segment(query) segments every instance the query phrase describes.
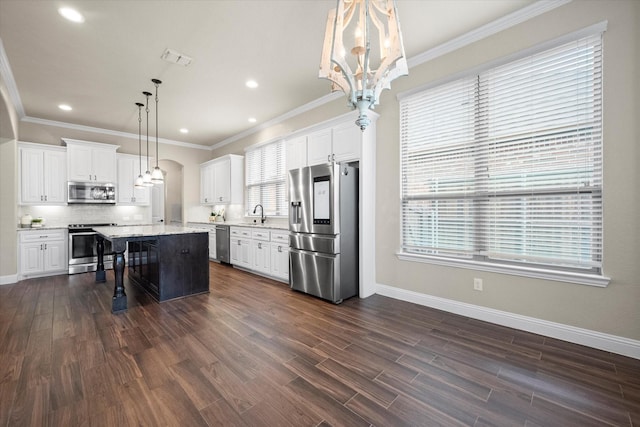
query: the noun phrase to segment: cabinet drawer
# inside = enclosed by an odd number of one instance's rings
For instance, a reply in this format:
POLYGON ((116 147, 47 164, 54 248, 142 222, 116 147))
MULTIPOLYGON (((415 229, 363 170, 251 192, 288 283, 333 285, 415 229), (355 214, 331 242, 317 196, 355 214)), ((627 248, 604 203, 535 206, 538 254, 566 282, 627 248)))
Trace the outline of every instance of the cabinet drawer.
POLYGON ((20 231, 20 242, 28 243, 29 242, 35 242, 49 240, 64 240, 65 238, 66 230, 60 229, 58 230, 40 230, 20 231))
POLYGON ((269 241, 270 237, 270 232, 265 230, 253 230, 252 233, 252 239, 256 240, 269 241))
POLYGON ((251 238, 252 234, 250 229, 234 227, 230 227, 230 235, 233 237, 238 237, 251 238))
POLYGON ((271 241, 273 242, 284 243, 287 247, 289 244, 289 233, 275 232, 271 232, 271 241))

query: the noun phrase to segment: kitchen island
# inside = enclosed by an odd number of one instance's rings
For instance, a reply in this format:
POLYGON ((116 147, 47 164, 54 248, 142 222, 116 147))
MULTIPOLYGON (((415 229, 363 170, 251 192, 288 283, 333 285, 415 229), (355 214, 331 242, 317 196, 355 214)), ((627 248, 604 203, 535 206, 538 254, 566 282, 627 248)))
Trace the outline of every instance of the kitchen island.
POLYGON ((98 265, 96 272, 96 282, 106 282, 103 259, 104 255, 104 240, 110 240, 114 254, 114 269, 115 281, 112 305, 112 314, 127 310, 127 297, 125 292, 123 279, 125 267, 125 252, 128 248, 129 270, 129 279, 141 287, 159 302, 209 291, 208 234, 205 230, 179 226, 163 225, 142 225, 134 226, 95 227, 97 238, 98 265))

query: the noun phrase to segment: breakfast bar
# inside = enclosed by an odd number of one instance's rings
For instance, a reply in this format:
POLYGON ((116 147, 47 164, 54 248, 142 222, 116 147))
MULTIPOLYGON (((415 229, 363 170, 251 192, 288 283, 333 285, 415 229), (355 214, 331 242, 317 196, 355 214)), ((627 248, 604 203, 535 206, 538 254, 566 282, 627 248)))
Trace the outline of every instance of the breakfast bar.
POLYGON ((141 225, 133 226, 96 227, 98 264, 96 272, 96 282, 106 282, 106 275, 104 269, 104 240, 110 241, 114 255, 113 263, 115 280, 112 308, 112 313, 124 312, 127 308, 127 298, 124 287, 125 253, 128 248, 129 279, 143 289, 159 302, 201 293, 209 292, 208 251, 208 234, 206 230, 170 225, 141 225))

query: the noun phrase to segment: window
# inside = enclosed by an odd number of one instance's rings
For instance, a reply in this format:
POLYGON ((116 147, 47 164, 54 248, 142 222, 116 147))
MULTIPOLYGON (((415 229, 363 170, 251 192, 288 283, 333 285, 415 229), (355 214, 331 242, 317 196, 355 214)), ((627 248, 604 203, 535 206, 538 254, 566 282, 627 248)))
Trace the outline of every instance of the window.
POLYGON ((601 273, 602 259, 602 34, 598 33, 476 74, 407 96, 400 101, 402 212, 402 253, 438 258, 456 259, 516 267, 531 267, 597 275, 601 273))
POLYGON ((265 215, 274 216, 287 216, 286 162, 284 141, 280 140, 248 150, 246 154, 246 204, 247 214, 252 214, 255 206, 261 203, 265 215))

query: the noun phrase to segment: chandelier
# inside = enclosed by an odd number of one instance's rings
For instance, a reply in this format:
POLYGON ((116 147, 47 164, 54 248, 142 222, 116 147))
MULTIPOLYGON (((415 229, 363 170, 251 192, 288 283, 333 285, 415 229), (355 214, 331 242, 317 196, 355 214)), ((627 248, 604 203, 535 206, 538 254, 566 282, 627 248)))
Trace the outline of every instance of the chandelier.
POLYGON ((337 0, 337 8, 329 11, 319 73, 319 78, 326 78, 332 82, 332 91, 342 90, 348 97, 348 105, 353 109, 359 109, 359 116, 356 123, 363 132, 371 122, 367 115, 367 110, 372 109, 379 103, 379 96, 383 89, 390 89, 390 82, 396 78, 408 74, 408 70, 395 0, 337 0))

